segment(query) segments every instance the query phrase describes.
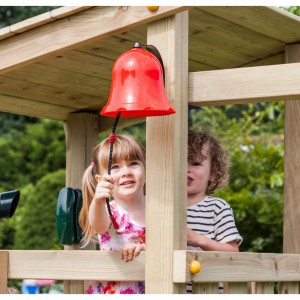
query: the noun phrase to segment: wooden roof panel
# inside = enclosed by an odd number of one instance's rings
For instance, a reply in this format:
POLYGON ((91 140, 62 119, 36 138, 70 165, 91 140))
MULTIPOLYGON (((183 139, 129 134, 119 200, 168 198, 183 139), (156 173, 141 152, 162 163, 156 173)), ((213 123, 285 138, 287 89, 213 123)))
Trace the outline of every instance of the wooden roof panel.
POLYGON ((297 16, 276 7, 252 6, 228 6, 226 7, 215 6, 211 7, 201 7, 201 10, 211 13, 221 18, 237 24, 243 27, 262 34, 269 37, 285 43, 293 43, 300 40, 299 28, 300 24, 300 18, 297 16))
MULTIPOLYGON (((6 37, 6 39, 0 41, 1 55, 3 59, 0 65, 0 98, 0 111, 5 111, 46 118, 65 120, 68 113, 79 111, 96 111, 101 109, 106 102, 109 94, 112 67, 118 56, 131 48, 135 42, 147 44, 147 22, 182 10, 185 8, 162 8, 158 15, 146 13, 145 8, 107 7, 84 7, 71 9, 63 8, 57 14, 58 19, 41 26, 41 16, 35 20, 24 21, 24 28, 19 24, 14 25, 20 33, 11 38, 7 37, 12 33, 9 28, 0 29, 0 39, 6 37), (15 61, 8 47, 16 43, 15 51, 22 56, 22 49, 31 50, 32 57, 17 57, 15 61), (68 41, 59 49, 59 43, 63 43, 63 39, 68 41), (33 47, 31 38, 37 43, 37 47, 33 47), (53 41, 49 43, 49 31, 53 41), (147 19, 142 21, 143 12, 147 19), (101 25, 101 29, 93 28, 101 25), (44 48, 42 43, 48 43, 44 48), (57 106, 57 115, 54 114, 57 106), (126 15, 125 20, 121 16, 126 15), (15 100, 17 105, 13 105, 15 100), (116 23, 112 24, 113 19, 116 23)), ((300 41, 300 18, 274 8, 262 7, 191 7, 189 15, 189 71, 191 72, 240 67, 283 63, 285 43, 300 41)), ((110 124, 110 120, 104 120, 104 124, 110 124)), ((51 18, 55 17, 55 11, 51 13, 51 18)))

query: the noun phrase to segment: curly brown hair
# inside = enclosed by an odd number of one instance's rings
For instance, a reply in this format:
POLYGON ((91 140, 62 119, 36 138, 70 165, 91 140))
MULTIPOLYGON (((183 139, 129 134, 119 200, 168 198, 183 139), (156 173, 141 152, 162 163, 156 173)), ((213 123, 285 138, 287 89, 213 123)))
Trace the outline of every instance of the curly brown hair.
POLYGON ((224 187, 227 185, 229 178, 230 161, 229 154, 223 149, 219 143, 210 133, 206 132, 196 132, 189 130, 188 135, 188 162, 202 161, 208 158, 203 154, 203 148, 207 145, 209 149, 208 150, 211 156, 211 176, 206 191, 206 195, 210 195, 214 193, 215 189, 224 187))

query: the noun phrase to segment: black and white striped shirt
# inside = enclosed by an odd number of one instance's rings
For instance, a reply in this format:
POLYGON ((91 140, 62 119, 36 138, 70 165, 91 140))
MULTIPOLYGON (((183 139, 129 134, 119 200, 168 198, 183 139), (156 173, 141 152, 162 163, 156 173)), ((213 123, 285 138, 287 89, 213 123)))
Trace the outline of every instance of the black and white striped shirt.
MULTIPOLYGON (((234 216, 232 210, 230 206, 227 202, 222 199, 209 196, 206 196, 203 200, 187 208, 187 227, 198 233, 207 237, 215 241, 225 243, 230 242, 236 240, 239 246, 242 242, 242 238, 239 233, 235 224, 234 216)), ((198 247, 187 246, 187 250, 203 250, 198 247)), ((191 292, 192 288, 192 284, 187 284, 187 291, 191 292)))

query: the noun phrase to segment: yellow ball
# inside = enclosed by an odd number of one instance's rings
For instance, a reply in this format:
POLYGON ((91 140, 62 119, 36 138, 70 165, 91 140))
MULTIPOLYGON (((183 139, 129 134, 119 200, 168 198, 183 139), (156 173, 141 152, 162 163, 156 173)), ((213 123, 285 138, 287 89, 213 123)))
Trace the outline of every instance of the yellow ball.
POLYGON ((160 7, 158 6, 147 6, 147 9, 150 11, 155 11, 160 7))
POLYGON ((201 269, 201 265, 199 261, 195 260, 192 260, 190 264, 190 272, 193 274, 199 273, 201 269))

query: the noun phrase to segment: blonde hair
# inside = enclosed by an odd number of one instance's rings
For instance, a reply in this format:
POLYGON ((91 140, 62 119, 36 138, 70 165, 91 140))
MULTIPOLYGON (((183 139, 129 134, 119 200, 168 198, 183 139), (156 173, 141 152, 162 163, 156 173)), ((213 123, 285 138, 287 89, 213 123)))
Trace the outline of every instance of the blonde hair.
MULTIPOLYGON (((110 147, 109 138, 107 138, 93 148, 92 153, 93 163, 85 170, 82 181, 82 188, 83 204, 79 216, 79 223, 83 231, 83 247, 87 245, 93 238, 96 234, 89 223, 88 216, 88 211, 94 196, 97 183, 95 177, 96 173, 100 176, 107 172, 109 159, 109 151, 110 147)), ((112 162, 113 164, 123 160, 127 161, 138 160, 142 162, 145 168, 146 155, 144 147, 138 142, 128 135, 121 135, 117 135, 116 140, 113 146, 113 151, 112 162)))

